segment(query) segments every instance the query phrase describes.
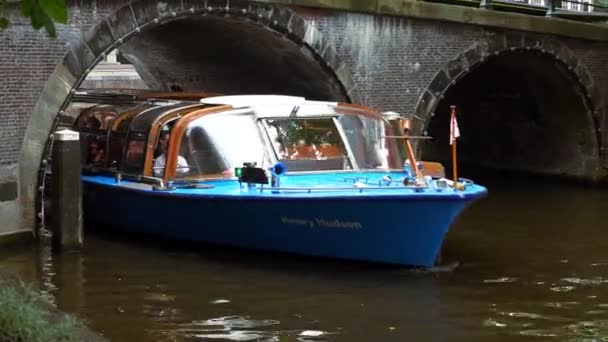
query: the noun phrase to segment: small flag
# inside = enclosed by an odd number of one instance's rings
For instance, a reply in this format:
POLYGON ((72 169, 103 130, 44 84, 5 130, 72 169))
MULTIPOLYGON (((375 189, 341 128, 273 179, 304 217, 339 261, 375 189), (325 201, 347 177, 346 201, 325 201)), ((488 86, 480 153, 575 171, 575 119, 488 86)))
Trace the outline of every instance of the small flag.
POLYGON ((460 137, 460 133, 455 113, 455 109, 454 111, 453 109, 451 117, 450 132, 450 144, 451 146, 455 142, 456 138, 460 137))

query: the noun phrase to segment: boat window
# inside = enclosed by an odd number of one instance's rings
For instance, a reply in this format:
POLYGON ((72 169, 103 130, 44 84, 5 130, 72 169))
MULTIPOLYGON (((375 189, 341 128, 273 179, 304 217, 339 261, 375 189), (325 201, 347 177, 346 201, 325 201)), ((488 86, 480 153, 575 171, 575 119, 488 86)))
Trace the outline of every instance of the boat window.
MULTIPOLYGON (((154 177, 162 177, 164 174, 166 162, 166 156, 169 146, 169 142, 172 130, 174 125, 178 118, 174 118, 174 119, 163 125, 159 133, 156 145, 153 152, 153 168, 152 173, 154 177)), ((184 174, 190 171, 185 160, 180 154, 178 163, 177 174, 184 174)))
POLYGON ((352 169, 344 144, 333 117, 323 118, 291 118, 269 119, 265 120, 267 129, 278 159, 286 164, 288 170, 293 171, 338 170, 352 169))
POLYGON ((401 153, 398 148, 398 144, 402 141, 395 139, 387 139, 386 136, 393 135, 390 125, 383 120, 366 117, 358 115, 341 115, 338 120, 342 128, 357 164, 360 169, 378 169, 401 168, 403 164, 401 153))
POLYGON ((139 133, 131 133, 127 141, 123 170, 128 173, 138 174, 142 173, 145 156, 145 145, 146 143, 144 134, 139 133))
POLYGON ((81 152, 81 157, 84 164, 92 166, 101 167, 105 166, 107 136, 107 131, 118 114, 107 106, 95 106, 86 109, 82 112, 75 122, 74 127, 80 134, 81 152))
POLYGON ((254 162, 261 167, 270 167, 269 159, 254 117, 253 113, 245 111, 236 111, 232 113, 212 114, 196 119, 189 124, 182 137, 180 149, 180 157, 183 158, 182 165, 187 164, 182 170, 188 168, 188 172, 180 172, 179 159, 178 161, 177 178, 189 178, 219 176, 231 176, 233 168, 242 166, 246 162, 254 162))
POLYGON ((107 131, 107 130, 116 116, 118 114, 110 108, 107 108, 95 106, 84 110, 81 114, 77 119, 75 123, 75 128, 81 132, 85 132, 96 133, 100 131, 107 131))
POLYGON ((123 149, 125 145, 125 137, 124 133, 116 132, 111 132, 110 135, 108 157, 109 163, 109 167, 115 169, 119 169, 122 164, 122 157, 123 149))
POLYGON ((122 169, 122 164, 123 152, 126 146, 126 137, 129 126, 134 117, 133 113, 129 112, 123 114, 117 118, 120 122, 117 121, 117 127, 112 128, 109 133, 108 156, 108 166, 112 169, 122 169))
POLYGON ((105 139, 105 135, 101 136, 92 136, 84 137, 87 142, 87 147, 86 155, 85 164, 98 167, 102 167, 105 166, 105 139))

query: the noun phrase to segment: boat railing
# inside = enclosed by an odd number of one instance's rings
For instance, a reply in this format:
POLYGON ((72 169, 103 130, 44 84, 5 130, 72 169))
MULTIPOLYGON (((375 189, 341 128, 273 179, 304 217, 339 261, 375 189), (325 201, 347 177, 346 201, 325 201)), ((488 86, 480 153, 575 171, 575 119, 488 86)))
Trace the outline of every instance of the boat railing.
MULTIPOLYGON (((440 192, 454 190, 454 183, 450 180, 444 178, 440 179, 432 179, 429 177, 423 185, 416 184, 408 185, 390 185, 390 182, 379 181, 378 185, 367 185, 370 184, 375 184, 375 182, 368 182, 368 177, 354 177, 343 180, 348 183, 353 183, 353 186, 321 186, 299 187, 271 187, 261 186, 259 189, 260 192, 266 191, 277 192, 305 192, 309 193, 327 191, 356 191, 361 193, 365 191, 392 190, 411 190, 415 192, 421 192, 428 190, 440 192)), ((472 180, 464 178, 459 178, 458 182, 466 187, 475 184, 472 180)))
POLYGON ((365 191, 376 190, 412 190, 416 192, 420 192, 431 187, 426 186, 366 186, 356 187, 358 186, 350 187, 337 186, 335 187, 259 187, 259 192, 269 191, 274 192, 306 192, 308 193, 317 192, 346 191, 355 191, 361 193, 365 191))

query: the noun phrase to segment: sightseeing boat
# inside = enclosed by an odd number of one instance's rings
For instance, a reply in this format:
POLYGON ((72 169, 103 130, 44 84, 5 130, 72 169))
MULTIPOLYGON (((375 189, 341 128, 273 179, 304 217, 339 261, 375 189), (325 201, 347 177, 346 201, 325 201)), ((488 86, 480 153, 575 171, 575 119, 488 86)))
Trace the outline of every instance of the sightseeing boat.
POLYGON ((149 100, 133 106, 95 106, 82 111, 73 126, 80 134, 83 153, 84 221, 108 228, 185 240, 315 256, 427 267, 434 266, 446 233, 455 219, 469 204, 487 193, 485 188, 465 179, 447 180, 440 164, 416 161, 408 132, 408 121, 395 113, 381 113, 368 107, 341 103, 310 101, 300 97, 259 95, 205 97, 199 101, 162 99, 158 101, 149 100))

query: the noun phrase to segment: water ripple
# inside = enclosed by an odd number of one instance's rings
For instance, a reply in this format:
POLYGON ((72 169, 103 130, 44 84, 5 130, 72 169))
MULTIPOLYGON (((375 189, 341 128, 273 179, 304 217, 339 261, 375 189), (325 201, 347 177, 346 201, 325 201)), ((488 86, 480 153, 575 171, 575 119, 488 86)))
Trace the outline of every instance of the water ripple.
POLYGON ((575 284, 578 284, 588 286, 593 286, 600 285, 606 283, 608 283, 608 280, 602 279, 602 277, 596 277, 588 279, 573 277, 568 277, 566 278, 561 278, 560 280, 564 282, 575 284))
POLYGON ((251 341, 272 342, 279 341, 279 336, 266 336, 269 334, 265 332, 247 331, 231 331, 227 333, 207 334, 193 334, 186 337, 193 338, 221 339, 235 341, 251 341))
POLYGON ((301 342, 316 342, 323 341, 329 335, 338 334, 335 332, 329 332, 318 330, 292 330, 268 329, 268 327, 273 327, 279 325, 280 321, 269 319, 257 320, 239 316, 224 316, 200 321, 193 321, 189 323, 180 324, 176 327, 159 332, 158 334, 169 335, 175 338, 213 339, 217 339, 233 341, 256 341, 271 342, 280 341, 282 336, 292 336, 297 340, 301 342))
MULTIPOLYGON (((595 321, 583 321, 542 329, 526 329, 516 332, 512 332, 520 335, 538 337, 558 337, 562 340, 569 341, 608 341, 608 321, 604 320, 599 320, 595 321)), ((504 325, 494 325, 501 328, 504 325)))
POLYGON ((547 307, 558 308, 566 308, 574 305, 578 305, 581 303, 577 302, 548 302, 543 305, 547 307))
POLYGON ((550 319, 550 318, 539 314, 523 312, 499 312, 500 315, 511 317, 520 318, 541 319, 550 319))
POLYGON ((573 286, 553 286, 555 287, 551 287, 550 290, 556 292, 568 292, 573 290, 576 288, 573 286))
POLYGON ((246 318, 239 316, 226 316, 224 317, 214 318, 206 320, 200 323, 201 325, 206 326, 223 326, 229 329, 236 329, 251 328, 264 327, 281 324, 276 320, 250 320, 246 318))
POLYGON ((496 327, 500 327, 500 328, 508 326, 507 325, 507 324, 499 322, 493 319, 489 318, 490 319, 486 319, 483 324, 485 326, 496 327))
POLYGON ((486 283, 512 283, 517 281, 519 279, 512 277, 500 277, 502 278, 492 279, 487 279, 482 282, 486 283))
POLYGON ((555 337, 559 336, 555 333, 539 329, 535 329, 533 330, 526 330, 520 331, 520 335, 538 337, 555 337))
POLYGON ((224 299, 216 299, 218 300, 214 300, 210 301, 210 304, 223 304, 230 303, 230 300, 224 299))

